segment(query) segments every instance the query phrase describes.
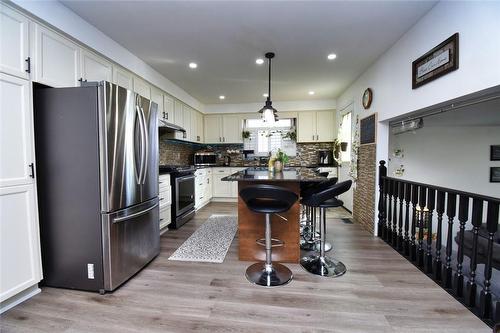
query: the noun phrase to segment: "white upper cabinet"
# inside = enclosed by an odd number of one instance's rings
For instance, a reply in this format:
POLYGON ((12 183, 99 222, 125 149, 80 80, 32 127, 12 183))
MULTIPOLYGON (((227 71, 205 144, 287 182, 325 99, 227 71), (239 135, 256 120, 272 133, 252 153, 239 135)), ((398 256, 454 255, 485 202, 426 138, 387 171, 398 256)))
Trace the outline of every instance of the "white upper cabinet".
POLYGON ((112 80, 112 64, 103 58, 96 55, 86 50, 81 50, 81 70, 82 80, 87 81, 101 81, 103 80, 111 82, 112 80))
POLYGON ((196 112, 197 122, 197 130, 196 130, 198 138, 197 142, 204 142, 204 125, 203 116, 200 112, 196 112))
POLYGON ((39 25, 36 25, 36 65, 34 69, 35 73, 36 81, 54 87, 65 87, 78 86, 80 77, 80 50, 79 46, 68 39, 39 25))
POLYGON ((191 108, 186 105, 183 105, 183 123, 181 126, 186 130, 186 134, 183 138, 184 140, 189 141, 194 141, 192 137, 193 134, 191 126, 191 116, 192 116, 191 112, 191 108))
POLYGON ((150 99, 151 97, 151 87, 147 82, 136 76, 134 76, 133 84, 134 88, 134 91, 143 97, 150 99))
POLYGON ((174 124, 178 125, 179 126, 183 126, 183 118, 184 120, 183 113, 183 105, 180 101, 176 100, 174 102, 174 124))
POLYGON ((114 64, 113 69, 113 83, 130 90, 133 90, 133 74, 122 68, 114 64))
POLYGON ((335 112, 331 111, 310 111, 306 112, 298 112, 297 123, 297 142, 330 142, 334 140, 336 136, 335 119, 335 112))
POLYGON ((0 71, 9 74, 26 79, 29 79, 29 46, 29 20, 24 16, 13 10, 1 3, 0 4, 0 39, 1 43, 0 50, 0 71))
POLYGON ((242 136, 242 118, 238 115, 221 115, 222 119, 222 141, 228 143, 243 143, 242 136))
POLYGON ((205 143, 222 143, 222 137, 221 132, 222 128, 221 119, 219 115, 205 115, 204 120, 204 129, 205 143))
POLYGON ((335 124, 335 112, 331 111, 316 111, 316 129, 317 141, 322 142, 329 142, 333 141, 337 136, 337 130, 335 124))
POLYGON ((165 120, 164 113, 164 103, 163 92, 155 87, 151 87, 151 101, 152 101, 157 104, 158 108, 157 111, 159 120, 160 119, 165 120))
POLYGON ((34 163, 33 140, 33 124, 31 115, 30 98, 30 82, 20 78, 4 74, 0 74, 0 171, 0 187, 28 184, 33 184, 31 163, 34 163))
POLYGON ((171 123, 175 123, 174 114, 174 99, 170 96, 165 94, 164 97, 164 105, 165 119, 166 121, 171 123))

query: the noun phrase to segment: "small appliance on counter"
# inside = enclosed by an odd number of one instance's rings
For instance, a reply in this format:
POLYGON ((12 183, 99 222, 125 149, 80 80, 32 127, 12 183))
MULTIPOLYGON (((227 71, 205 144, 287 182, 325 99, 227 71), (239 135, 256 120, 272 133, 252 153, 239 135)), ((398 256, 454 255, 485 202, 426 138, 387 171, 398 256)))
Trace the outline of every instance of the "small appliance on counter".
POLYGON ((318 151, 318 166, 334 166, 335 162, 333 158, 333 151, 331 150, 322 150, 318 151))
POLYGON ((216 166, 217 164, 217 155, 214 151, 204 150, 202 151, 198 151, 194 153, 193 160, 193 164, 196 166, 216 166))
POLYGON ((195 214, 195 178, 194 174, 195 170, 194 166, 163 165, 159 167, 159 174, 169 173, 171 178, 172 196, 172 201, 171 212, 172 222, 169 226, 169 228, 177 229, 190 220, 195 214))

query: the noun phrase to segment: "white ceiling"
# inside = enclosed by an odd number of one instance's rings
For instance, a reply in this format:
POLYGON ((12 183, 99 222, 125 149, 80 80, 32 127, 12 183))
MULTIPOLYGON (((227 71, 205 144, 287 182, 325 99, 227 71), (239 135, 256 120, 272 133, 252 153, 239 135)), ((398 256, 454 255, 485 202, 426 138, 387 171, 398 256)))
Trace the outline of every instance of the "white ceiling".
POLYGON ((267 65, 257 66, 254 61, 268 51, 277 52, 273 65, 272 100, 284 100, 330 99, 335 98, 387 49, 393 44, 434 5, 436 1, 104 1, 62 0, 63 4, 136 55, 204 104, 225 103, 245 103, 263 100, 262 94, 267 91, 267 65), (192 61, 199 63, 197 70, 189 70, 187 64, 192 61), (330 53, 336 53, 338 58, 329 62, 325 57, 330 53), (224 102, 219 100, 218 95, 226 95, 224 102), (307 95, 310 90, 316 91, 314 96, 307 95))

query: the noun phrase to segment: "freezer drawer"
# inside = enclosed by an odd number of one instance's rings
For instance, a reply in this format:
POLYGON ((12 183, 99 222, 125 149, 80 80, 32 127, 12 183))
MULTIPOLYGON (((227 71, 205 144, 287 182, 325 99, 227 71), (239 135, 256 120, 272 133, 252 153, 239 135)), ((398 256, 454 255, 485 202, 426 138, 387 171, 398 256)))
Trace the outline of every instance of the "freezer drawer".
POLYGON ((159 216, 158 197, 144 203, 122 210, 109 214, 102 214, 103 249, 104 279, 104 288, 107 292, 113 290, 127 280, 158 255, 160 250, 159 239, 159 216))

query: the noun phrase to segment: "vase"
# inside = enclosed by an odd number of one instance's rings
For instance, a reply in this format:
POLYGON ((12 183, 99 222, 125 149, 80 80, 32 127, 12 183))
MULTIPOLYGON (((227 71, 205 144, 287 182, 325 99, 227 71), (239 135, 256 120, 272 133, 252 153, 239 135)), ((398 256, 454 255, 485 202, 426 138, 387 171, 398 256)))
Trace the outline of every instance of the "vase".
POLYGON ((282 172, 283 168, 283 163, 280 161, 275 161, 274 164, 274 172, 282 172))

